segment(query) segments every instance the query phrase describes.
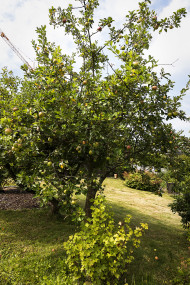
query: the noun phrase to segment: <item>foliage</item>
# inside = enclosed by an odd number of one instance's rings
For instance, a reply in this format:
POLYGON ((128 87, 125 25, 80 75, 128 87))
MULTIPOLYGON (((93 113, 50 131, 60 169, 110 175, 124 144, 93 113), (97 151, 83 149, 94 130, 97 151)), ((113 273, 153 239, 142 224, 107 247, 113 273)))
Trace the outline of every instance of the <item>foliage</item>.
MULTIPOLYGON (((173 212, 178 212, 178 213, 181 218, 182 223, 185 228, 189 228, 190 224, 190 193, 188 188, 188 192, 183 192, 183 194, 178 194, 180 195, 175 197, 175 201, 171 204, 170 205, 173 212)), ((190 182, 186 180, 185 182, 190 182)))
POLYGON ((140 171, 133 173, 129 173, 125 181, 125 185, 131 188, 142 190, 146 191, 155 192, 161 195, 161 186, 162 180, 155 174, 151 172, 147 172, 140 171))
POLYGON ((114 221, 110 214, 106 210, 105 201, 103 196, 98 196, 95 201, 92 210, 92 218, 83 223, 81 227, 81 231, 72 236, 70 236, 69 241, 64 244, 67 256, 66 263, 68 267, 68 279, 71 283, 84 284, 103 284, 101 283, 110 284, 121 284, 122 281, 127 270, 127 264, 131 263, 134 258, 133 255, 133 248, 139 247, 143 229, 147 229, 147 224, 141 224, 141 228, 137 227, 133 230, 129 225, 130 219, 129 215, 125 218, 124 223, 120 222, 118 227, 114 226, 114 221))
POLYGON ((189 155, 181 154, 174 158, 171 167, 171 171, 170 169, 171 176, 174 180, 174 190, 179 194, 174 197, 175 198, 174 202, 170 205, 173 212, 178 212, 181 218, 182 223, 185 228, 188 228, 190 225, 190 175, 189 177, 190 169, 190 157, 189 155))
POLYGON ((106 177, 124 165, 132 166, 137 163, 141 165, 152 163, 169 150, 171 156, 177 153, 178 136, 167 121, 173 118, 186 119, 185 113, 180 109, 181 101, 189 86, 182 89, 179 95, 170 98, 169 91, 173 89, 174 84, 169 75, 162 69, 156 73, 157 61, 151 56, 145 56, 155 31, 165 32, 174 27, 178 28, 182 19, 186 14, 185 8, 180 9, 167 18, 158 20, 155 11, 151 11, 149 5, 151 1, 143 1, 139 3, 139 9, 128 13, 122 27, 116 28, 111 17, 100 19, 98 24, 95 20, 94 14, 99 5, 99 0, 79 0, 77 6, 69 4, 67 9, 56 8, 52 7, 49 11, 50 25, 62 28, 67 35, 71 35, 76 46, 76 52, 70 56, 63 54, 60 47, 48 42, 45 25, 37 29, 38 41, 33 43, 38 63, 36 70, 29 70, 24 66, 25 75, 24 79, 19 81, 5 70, 2 72, 1 81, 0 146, 0 166, 7 170, 9 174, 16 182, 24 187, 33 189, 41 199, 43 203, 51 202, 57 211, 61 205, 66 211, 65 215, 74 210, 72 202, 75 194, 85 193, 86 197, 85 212, 90 217, 92 202, 106 177), (107 40, 102 44, 97 40, 101 33, 108 36, 107 40), (116 69, 110 61, 110 53, 115 56, 116 69))

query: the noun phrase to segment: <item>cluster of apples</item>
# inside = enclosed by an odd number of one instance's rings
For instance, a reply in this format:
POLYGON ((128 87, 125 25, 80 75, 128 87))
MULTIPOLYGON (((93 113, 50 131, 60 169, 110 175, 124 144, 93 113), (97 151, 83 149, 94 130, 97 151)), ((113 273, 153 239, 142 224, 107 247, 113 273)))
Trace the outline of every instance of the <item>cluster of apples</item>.
POLYGON ((22 148, 22 139, 20 138, 13 144, 12 149, 12 151, 16 151, 15 152, 22 148))

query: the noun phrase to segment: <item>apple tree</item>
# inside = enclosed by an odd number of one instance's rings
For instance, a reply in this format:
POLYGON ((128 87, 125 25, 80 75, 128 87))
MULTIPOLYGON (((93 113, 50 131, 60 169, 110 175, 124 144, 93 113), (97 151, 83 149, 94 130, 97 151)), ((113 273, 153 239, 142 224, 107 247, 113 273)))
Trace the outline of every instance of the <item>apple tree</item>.
POLYGON ((21 82, 20 78, 14 76, 12 71, 8 71, 7 68, 3 68, 1 73, 0 80, 0 185, 2 185, 9 177, 16 181, 16 177, 20 170, 19 169, 16 164, 16 158, 12 152, 12 148, 15 149, 10 139, 12 134, 12 127, 14 124, 14 115, 18 109, 12 103, 14 97, 17 93, 19 89, 21 82))
POLYGON ((174 134, 175 132, 167 121, 176 117, 185 120, 185 113, 180 109, 180 101, 188 88, 184 88, 179 95, 170 97, 168 93, 173 88, 174 84, 167 73, 162 68, 160 72, 156 72, 157 62, 152 56, 146 56, 145 53, 149 48, 153 33, 158 29, 160 33, 179 26, 181 19, 186 13, 185 9, 180 9, 168 18, 158 19, 155 11, 151 11, 149 7, 150 1, 140 2, 138 11, 131 11, 126 17, 126 21, 120 29, 116 29, 113 24, 114 20, 110 17, 102 19, 96 22, 94 16, 95 11, 100 2, 80 0, 79 2, 78 15, 75 8, 71 3, 67 9, 55 8, 50 9, 50 23, 56 27, 62 27, 66 34, 71 34, 76 45, 78 54, 82 59, 82 63, 76 79, 81 81, 77 98, 77 102, 84 115, 83 122, 78 132, 86 135, 85 139, 86 143, 82 150, 87 187, 86 213, 89 213, 91 201, 105 178, 117 167, 123 164, 133 164, 137 162, 141 164, 146 160, 151 162, 151 156, 159 155, 171 150, 172 156, 177 150, 177 141, 174 134), (99 33, 109 33, 109 38, 101 46, 97 39, 99 33), (114 68, 109 59, 108 49, 114 55, 118 68, 114 68), (104 74, 108 65, 110 69, 110 74, 104 74))
MULTIPOLYGON (((38 41, 33 43, 38 63, 38 67, 31 72, 24 67, 26 75, 17 94, 10 103, 18 108, 13 122, 12 133, 8 134, 11 148, 22 141, 22 147, 11 150, 20 165, 25 165, 19 175, 19 179, 30 186, 45 201, 51 201, 56 208, 60 203, 64 206, 65 210, 72 211, 75 206, 72 194, 84 193, 86 197, 85 211, 87 216, 91 215, 90 209, 97 192, 102 189, 102 184, 106 177, 115 171, 118 167, 149 164, 159 161, 159 156, 169 151, 171 156, 176 153, 178 143, 177 136, 168 121, 173 118, 186 119, 185 113, 180 109, 181 100, 189 88, 188 84, 178 95, 169 96, 169 92, 173 89, 174 84, 164 69, 157 71, 158 63, 153 57, 147 54, 154 32, 158 29, 160 33, 179 26, 182 18, 186 13, 185 9, 180 9, 171 16, 164 19, 158 19, 155 11, 150 10, 150 1, 143 1, 139 3, 139 10, 127 13, 124 24, 119 29, 114 26, 114 20, 110 17, 96 21, 95 13, 100 1, 94 0, 79 0, 76 5, 70 4, 67 9, 56 8, 52 7, 49 11, 50 24, 64 30, 65 34, 71 35, 77 51, 70 56, 62 53, 61 49, 47 40, 45 25, 37 29, 38 41), (97 40, 106 34, 104 42, 97 40), (111 55, 115 56, 114 65, 110 59, 111 55)), ((11 118, 10 113, 6 111, 5 118, 11 118)), ((3 124, 4 132, 7 125, 3 124)))

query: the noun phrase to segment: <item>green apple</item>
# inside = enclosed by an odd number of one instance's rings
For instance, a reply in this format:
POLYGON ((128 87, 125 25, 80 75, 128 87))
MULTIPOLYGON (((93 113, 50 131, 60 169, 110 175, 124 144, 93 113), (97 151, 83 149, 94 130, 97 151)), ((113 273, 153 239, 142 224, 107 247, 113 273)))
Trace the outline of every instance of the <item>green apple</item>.
POLYGON ((8 135, 12 133, 12 130, 10 128, 6 128, 5 130, 5 134, 9 134, 8 135))
POLYGON ((44 112, 40 111, 42 112, 39 112, 38 114, 40 118, 44 117, 44 112))
POLYGON ((83 85, 87 85, 87 80, 84 80, 83 83, 83 85))
POLYGON ((134 61, 133 64, 134 67, 136 67, 140 64, 139 63, 138 61, 134 61))
POLYGON ((98 144, 100 143, 96 142, 92 144, 94 145, 93 146, 96 148, 100 145, 98 144))
POLYGON ((173 113, 173 116, 177 116, 178 114, 177 110, 176 112, 175 110, 173 113))

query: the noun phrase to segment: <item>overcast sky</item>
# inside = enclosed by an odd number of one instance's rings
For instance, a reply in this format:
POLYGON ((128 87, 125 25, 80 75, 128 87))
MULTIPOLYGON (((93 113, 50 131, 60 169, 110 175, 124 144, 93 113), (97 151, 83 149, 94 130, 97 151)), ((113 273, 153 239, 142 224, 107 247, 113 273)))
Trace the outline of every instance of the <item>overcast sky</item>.
MULTIPOLYGON (((66 8, 69 3, 75 4, 75 0, 0 0, 0 28, 6 35, 14 45, 22 54, 28 62, 32 65, 35 60, 35 54, 32 47, 31 40, 37 38, 35 30, 42 25, 47 25, 47 30, 48 40, 60 45, 64 53, 70 53, 72 50, 72 42, 71 38, 65 37, 62 28, 53 30, 53 27, 49 26, 48 11, 51 6, 66 8)), ((150 48, 149 53, 159 60, 159 64, 169 64, 164 66, 165 70, 171 73, 172 80, 176 82, 175 88, 170 95, 177 95, 181 89, 185 86, 188 79, 188 73, 190 76, 190 39, 189 35, 190 25, 190 0, 152 0, 152 8, 156 10, 159 18, 169 16, 174 11, 182 7, 186 8, 188 13, 186 18, 183 18, 180 28, 171 30, 167 33, 160 35, 156 32, 150 48), (173 63, 173 65, 168 65, 173 63)), ((116 26, 121 27, 128 10, 132 10, 138 8, 138 4, 139 0, 100 0, 100 4, 97 15, 101 18, 109 16, 114 17, 116 26)), ((19 58, 4 41, 0 37, 0 69, 6 66, 16 74, 21 76, 20 66, 22 62, 19 58)), ((185 136, 190 136, 190 123, 184 123, 177 119, 172 122, 176 130, 184 130, 185 136)), ((188 92, 182 103, 183 110, 190 116, 190 92, 188 92)))

